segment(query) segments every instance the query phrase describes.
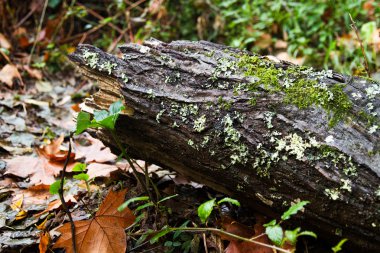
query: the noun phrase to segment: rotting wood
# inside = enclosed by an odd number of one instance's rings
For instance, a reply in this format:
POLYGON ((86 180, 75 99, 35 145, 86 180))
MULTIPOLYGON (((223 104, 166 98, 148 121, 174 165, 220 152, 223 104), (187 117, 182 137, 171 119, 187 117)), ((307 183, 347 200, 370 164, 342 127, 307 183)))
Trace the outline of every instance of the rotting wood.
MULTIPOLYGON (((90 45, 80 45, 70 58, 87 77, 98 80, 100 90, 85 102, 84 110, 105 109, 113 102, 119 99, 124 101, 128 109, 118 122, 116 132, 131 155, 175 170, 215 189, 233 196, 270 215, 280 213, 296 200, 310 200, 301 219, 303 225, 308 224, 336 240, 341 236, 349 238, 351 244, 364 252, 375 251, 380 248, 380 116, 380 85, 370 80, 351 77, 328 71, 318 71, 310 68, 300 67, 268 57, 255 56, 247 52, 208 42, 175 41, 169 44, 152 39, 141 45, 131 43, 120 47, 123 58, 108 54, 90 45), (301 87, 298 91, 293 87, 301 87)), ((107 131, 97 130, 95 134, 111 146, 113 142, 107 131)))

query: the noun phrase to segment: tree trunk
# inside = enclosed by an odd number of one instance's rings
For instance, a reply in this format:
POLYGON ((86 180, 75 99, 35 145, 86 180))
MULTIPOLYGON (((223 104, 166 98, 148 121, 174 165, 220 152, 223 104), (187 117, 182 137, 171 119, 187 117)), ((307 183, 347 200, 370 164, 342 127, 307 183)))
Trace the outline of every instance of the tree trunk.
MULTIPOLYGON (((244 203, 272 215, 279 214, 296 201, 307 200, 311 202, 297 219, 304 225, 309 224, 334 240, 340 237, 349 238, 351 244, 366 252, 380 250, 380 238, 380 85, 368 79, 355 78, 328 71, 318 71, 311 68, 301 67, 269 57, 260 57, 247 52, 207 42, 176 41, 169 44, 152 39, 142 45, 128 44, 120 47, 122 58, 108 54, 90 45, 80 45, 70 58, 86 76, 98 80, 100 91, 86 101, 82 109, 91 113, 94 109, 106 109, 114 101, 122 99, 128 108, 118 121, 116 130, 120 141, 129 147, 128 151, 131 155, 175 170, 215 189, 240 199, 244 203)), ((111 145, 115 143, 106 131, 96 130, 97 137, 111 145)))

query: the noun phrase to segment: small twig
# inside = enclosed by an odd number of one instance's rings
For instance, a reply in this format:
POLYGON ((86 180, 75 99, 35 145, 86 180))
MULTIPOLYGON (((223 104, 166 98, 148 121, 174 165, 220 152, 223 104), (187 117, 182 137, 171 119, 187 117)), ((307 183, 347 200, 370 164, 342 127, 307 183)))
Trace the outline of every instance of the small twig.
POLYGON ((364 59, 365 69, 369 78, 371 77, 368 61, 367 56, 366 56, 362 40, 361 39, 358 29, 355 22, 350 14, 349 15, 349 16, 351 20, 351 28, 354 30, 360 45, 362 53, 364 57, 364 59))
POLYGON ((59 191, 58 190, 60 201, 61 199, 62 206, 67 215, 68 215, 71 227, 72 239, 73 252, 76 253, 77 253, 76 246, 75 227, 74 222, 72 218, 71 214, 67 205, 64 199, 63 192, 64 192, 63 188, 64 184, 64 180, 67 166, 70 159, 71 151, 72 147, 71 146, 71 142, 72 134, 74 133, 70 133, 69 142, 69 147, 66 159, 65 160, 63 168, 61 175, 61 179, 59 191))
POLYGON ((41 32, 43 20, 44 20, 45 15, 48 4, 48 0, 45 0, 45 1, 42 13, 40 20, 39 25, 37 29, 36 37, 33 44, 30 54, 27 64, 29 66, 31 62, 31 59, 33 55, 36 45, 38 41, 40 32, 41 32))

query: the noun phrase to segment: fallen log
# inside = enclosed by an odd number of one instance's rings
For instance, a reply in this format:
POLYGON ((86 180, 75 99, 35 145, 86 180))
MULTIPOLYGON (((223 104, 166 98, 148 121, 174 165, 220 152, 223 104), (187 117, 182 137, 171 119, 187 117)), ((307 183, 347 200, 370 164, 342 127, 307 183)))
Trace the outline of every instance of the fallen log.
MULTIPOLYGON (((380 250, 380 85, 372 80, 343 75, 327 70, 318 71, 312 68, 298 66, 270 57, 258 56, 248 52, 208 42, 175 41, 169 44, 152 39, 141 45, 131 43, 120 47, 122 57, 110 55, 91 45, 79 45, 75 53, 69 56, 83 74, 98 81, 99 91, 86 101, 82 109, 90 113, 95 109, 106 109, 114 101, 122 99, 128 109, 118 121, 116 130, 120 141, 127 146, 131 155, 175 170, 215 189, 240 199, 245 203, 265 212, 280 213, 296 200, 310 200, 301 218, 303 224, 307 223, 332 238, 347 237, 352 245, 366 252, 380 250)), ((115 145, 107 131, 97 130, 95 134, 107 144, 115 145)))

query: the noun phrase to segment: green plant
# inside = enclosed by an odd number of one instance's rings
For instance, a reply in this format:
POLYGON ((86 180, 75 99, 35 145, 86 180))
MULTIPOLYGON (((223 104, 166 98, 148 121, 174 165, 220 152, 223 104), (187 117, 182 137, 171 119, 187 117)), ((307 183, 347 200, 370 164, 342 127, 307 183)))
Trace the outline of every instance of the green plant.
POLYGON ((108 110, 95 110, 93 114, 93 119, 91 119, 91 115, 89 113, 81 111, 77 117, 76 134, 79 134, 86 130, 90 128, 101 128, 109 131, 118 148, 121 150, 120 158, 124 157, 128 162, 133 171, 135 177, 140 185, 144 187, 146 192, 149 196, 149 199, 153 201, 158 201, 160 195, 155 185, 150 178, 146 167, 145 172, 145 180, 142 179, 136 169, 135 164, 132 160, 128 155, 125 149, 116 134, 115 128, 116 122, 119 117, 121 113, 125 108, 125 107, 120 99, 110 105, 108 110), (151 185, 153 189, 156 194, 155 199, 149 189, 151 185))
POLYGON ((343 239, 339 242, 338 243, 338 244, 333 247, 332 246, 332 251, 335 253, 341 251, 342 249, 343 244, 349 239, 343 238, 345 239, 343 239))
POLYGON ((77 163, 72 170, 74 172, 81 172, 78 174, 73 176, 73 178, 80 180, 83 180, 85 182, 88 193, 90 193, 90 189, 89 182, 90 184, 89 176, 86 172, 85 174, 86 168, 87 170, 86 164, 82 163, 77 163))
POLYGON ((214 207, 219 207, 220 204, 223 203, 227 202, 237 206, 240 206, 240 204, 237 200, 230 198, 226 197, 216 202, 215 198, 205 202, 198 207, 198 216, 200 219, 202 223, 206 223, 207 220, 211 214, 214 209, 214 207))
POLYGON ((126 208, 132 203, 136 202, 137 201, 141 201, 146 202, 146 203, 139 206, 135 209, 135 213, 136 213, 141 210, 147 208, 147 207, 156 206, 157 209, 161 202, 162 203, 170 199, 178 196, 178 194, 174 194, 176 195, 171 195, 163 198, 156 202, 153 202, 148 196, 144 196, 136 197, 129 199, 122 204, 122 205, 118 207, 118 211, 120 212, 124 210, 126 208))
POLYGON ((317 239, 317 235, 313 232, 309 231, 302 231, 301 233, 301 228, 297 228, 293 230, 284 230, 280 224, 284 221, 289 219, 293 215, 297 214, 300 210, 304 208, 305 205, 309 203, 309 201, 301 201, 291 206, 287 211, 282 214, 280 222, 273 220, 263 226, 266 228, 265 232, 268 236, 271 241, 276 245, 282 247, 286 241, 292 245, 296 245, 297 239, 300 236, 311 236, 317 239))

